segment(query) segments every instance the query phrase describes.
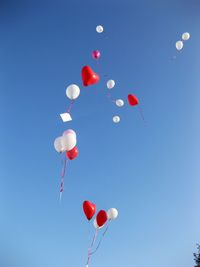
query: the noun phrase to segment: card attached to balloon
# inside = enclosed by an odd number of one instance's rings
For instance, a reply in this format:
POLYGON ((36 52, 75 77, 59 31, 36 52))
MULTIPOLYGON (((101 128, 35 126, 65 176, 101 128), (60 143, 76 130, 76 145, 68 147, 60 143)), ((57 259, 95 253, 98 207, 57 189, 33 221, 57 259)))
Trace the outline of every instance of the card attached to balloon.
POLYGON ((72 121, 72 118, 70 114, 68 113, 63 113, 61 114, 60 115, 60 116, 64 123, 65 122, 72 121))

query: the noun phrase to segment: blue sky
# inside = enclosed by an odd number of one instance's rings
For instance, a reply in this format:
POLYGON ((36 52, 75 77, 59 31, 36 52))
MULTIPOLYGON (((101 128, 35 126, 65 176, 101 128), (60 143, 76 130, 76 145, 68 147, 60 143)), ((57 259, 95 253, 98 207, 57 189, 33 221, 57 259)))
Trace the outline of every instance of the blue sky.
POLYGON ((193 266, 193 255, 195 245, 200 239, 200 189, 199 168, 200 128, 199 123, 200 103, 200 55, 199 51, 200 43, 200 5, 199 1, 155 1, 52 1, 1 1, 0 22, 0 112, 1 120, 0 143, 0 214, 0 262, 3 267, 33 266, 40 267, 86 266, 88 235, 93 236, 93 227, 87 223, 82 211, 82 202, 87 199, 96 203, 98 209, 107 209, 115 206, 119 211, 119 217, 112 225, 98 252, 92 259, 90 266, 123 266, 184 267, 193 266), (59 205, 58 196, 61 166, 61 159, 54 149, 53 140, 69 127, 76 131, 80 156, 70 164, 66 175, 65 190, 61 205, 59 205), (130 108, 127 104, 123 109, 119 109, 106 98, 105 74, 116 81, 116 85, 112 92, 112 97, 126 99, 127 93, 134 93, 138 96, 146 121, 146 126, 142 121, 137 108, 130 108), (73 106, 72 113, 73 121, 67 124, 62 123, 58 115, 69 107, 69 102, 65 95, 65 87, 72 83, 77 83, 81 88, 81 95, 73 106), (81 80, 81 67, 89 64, 101 77, 99 84, 91 87, 83 87, 81 80), (185 31, 190 32, 191 37, 180 54, 176 52, 175 43, 185 31), (98 65, 91 57, 91 51, 97 48, 103 53, 98 65), (105 29, 104 34, 98 35, 95 30, 97 24, 102 24, 105 29), (116 125, 112 123, 112 115, 119 115, 122 121, 116 125))

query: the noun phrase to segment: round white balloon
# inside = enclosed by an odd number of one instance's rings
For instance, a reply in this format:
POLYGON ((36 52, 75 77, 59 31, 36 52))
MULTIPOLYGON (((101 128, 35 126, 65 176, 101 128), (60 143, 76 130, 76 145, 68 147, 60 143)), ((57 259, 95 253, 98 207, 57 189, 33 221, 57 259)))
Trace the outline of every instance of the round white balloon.
POLYGON ((178 51, 182 50, 183 46, 183 42, 181 41, 177 41, 176 44, 176 48, 178 51))
POLYGON ((115 84, 115 81, 113 80, 108 80, 107 83, 107 88, 110 89, 114 88, 115 84))
POLYGON ((64 152, 64 149, 62 143, 62 137, 60 136, 61 137, 57 137, 54 142, 54 147, 57 152, 60 153, 64 152))
POLYGON ((182 40, 186 41, 190 39, 190 33, 186 32, 182 34, 182 40))
POLYGON ((62 135, 61 143, 64 150, 65 151, 69 151, 75 147, 77 142, 76 139, 77 138, 73 135, 75 134, 69 133, 67 134, 63 136, 62 135))
POLYGON ((73 84, 69 85, 66 89, 66 94, 69 99, 74 100, 78 98, 80 94, 80 89, 76 84, 73 84))
POLYGON ((107 211, 107 215, 108 219, 113 220, 117 218, 118 216, 118 212, 116 208, 111 208, 107 211))
POLYGON ((122 99, 118 99, 116 100, 116 104, 119 108, 120 107, 124 106, 124 101, 122 99))
POLYGON ((118 116, 114 116, 113 119, 114 124, 115 123, 119 123, 120 121, 120 117, 118 116))
POLYGON ((96 30, 98 33, 102 33, 104 30, 104 29, 102 25, 98 25, 96 28, 96 30))

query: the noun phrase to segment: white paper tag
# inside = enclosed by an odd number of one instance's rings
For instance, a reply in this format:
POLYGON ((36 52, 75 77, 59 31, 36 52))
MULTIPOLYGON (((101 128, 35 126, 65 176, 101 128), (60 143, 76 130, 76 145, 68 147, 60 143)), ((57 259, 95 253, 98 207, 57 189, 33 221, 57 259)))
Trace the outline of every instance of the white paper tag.
POLYGON ((63 122, 67 122, 72 120, 72 118, 70 114, 68 113, 64 113, 60 114, 60 116, 63 121, 63 122))

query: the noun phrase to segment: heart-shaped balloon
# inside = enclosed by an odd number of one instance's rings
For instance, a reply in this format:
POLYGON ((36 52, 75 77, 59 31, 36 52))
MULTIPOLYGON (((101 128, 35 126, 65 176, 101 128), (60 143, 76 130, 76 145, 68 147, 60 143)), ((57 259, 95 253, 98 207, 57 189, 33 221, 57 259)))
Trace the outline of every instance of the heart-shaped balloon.
POLYGON ((130 94, 129 93, 128 98, 129 105, 133 106, 138 105, 139 101, 137 97, 134 95, 130 94))
POLYGON ((94 215, 96 211, 96 205, 89 201, 84 201, 83 204, 83 210, 85 214, 85 215, 89 221, 90 220, 91 220, 94 215))
POLYGON ((68 159, 72 160, 76 158, 78 155, 78 148, 76 146, 71 150, 66 152, 66 157, 67 155, 68 159))
POLYGON ((107 215, 106 211, 102 210, 100 210, 97 215, 96 218, 97 225, 100 227, 104 225, 106 222, 108 218, 107 215))
POLYGON ((85 86, 89 86, 97 83, 99 80, 100 79, 98 74, 97 74, 88 66, 84 66, 82 69, 82 77, 83 85, 85 86))

